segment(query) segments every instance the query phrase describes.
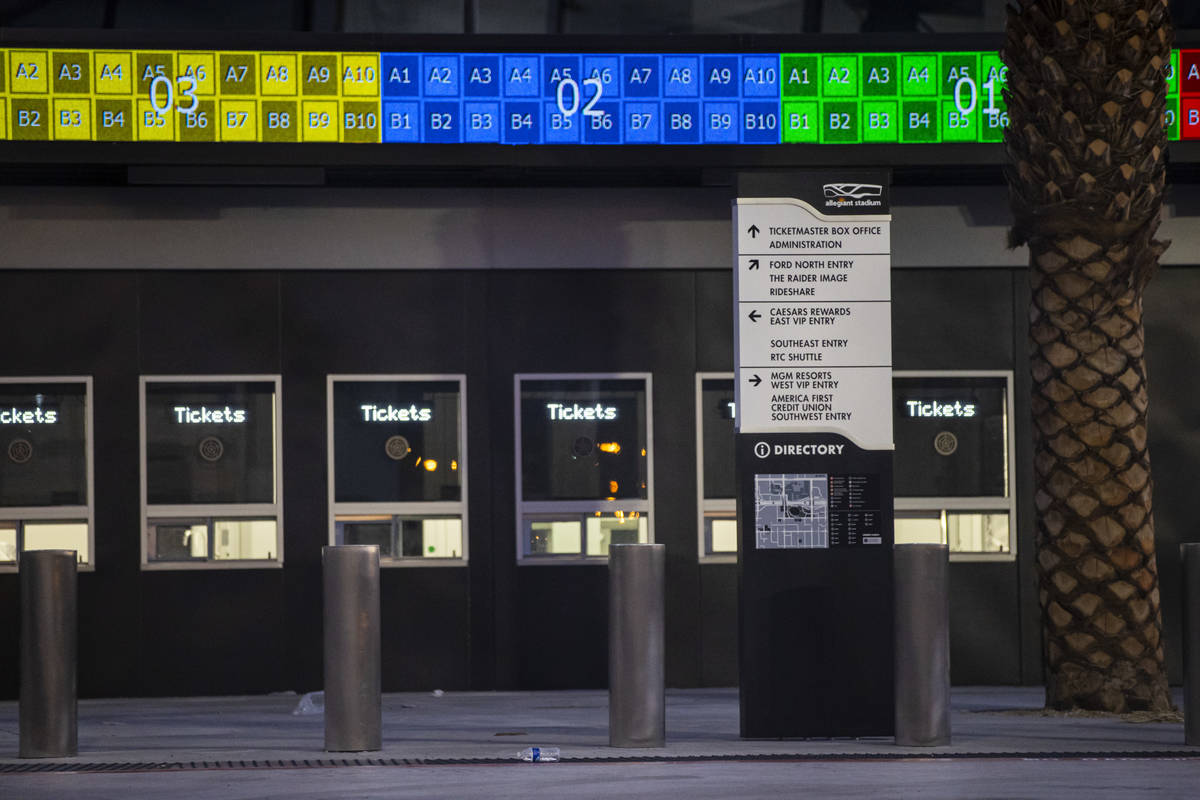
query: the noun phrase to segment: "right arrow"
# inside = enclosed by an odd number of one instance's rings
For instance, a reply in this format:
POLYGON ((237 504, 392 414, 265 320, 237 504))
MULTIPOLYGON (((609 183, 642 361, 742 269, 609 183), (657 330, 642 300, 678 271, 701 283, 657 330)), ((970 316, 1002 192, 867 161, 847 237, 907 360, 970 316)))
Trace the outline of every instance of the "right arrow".
POLYGON ((753 270, 759 269, 760 266, 759 259, 750 259, 748 269, 753 270))
POLYGON ((759 232, 759 228, 753 224, 748 228, 748 232, 752 238, 755 238, 759 232))
POLYGON ((756 374, 750 379, 749 378, 749 382, 756 387, 762 382, 761 377, 756 374))
POLYGON ((753 322, 757 322, 758 319, 761 318, 761 314, 756 310, 752 310, 749 315, 749 319, 753 322))

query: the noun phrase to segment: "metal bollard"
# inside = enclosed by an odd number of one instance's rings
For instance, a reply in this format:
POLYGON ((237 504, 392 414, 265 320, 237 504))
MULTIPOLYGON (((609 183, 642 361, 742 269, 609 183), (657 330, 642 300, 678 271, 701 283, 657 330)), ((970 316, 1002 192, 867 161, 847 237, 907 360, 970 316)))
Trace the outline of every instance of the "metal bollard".
POLYGON ((325 750, 335 752, 380 750, 382 745, 380 586, 379 550, 377 545, 342 545, 323 547, 325 732, 325 750))
POLYGON ((895 743, 902 746, 926 746, 947 745, 951 743, 948 577, 948 546, 934 544, 905 544, 894 547, 895 606, 895 743))
POLYGON ((23 551, 19 557, 20 627, 19 754, 21 758, 71 757, 78 752, 77 691, 77 556, 74 550, 23 551))
POLYGON ((665 544, 616 544, 609 547, 609 741, 611 747, 664 747, 665 741, 665 544))
POLYGON ((1183 655, 1184 677, 1184 732, 1186 745, 1200 745, 1200 543, 1182 543, 1180 548, 1183 571, 1183 655))

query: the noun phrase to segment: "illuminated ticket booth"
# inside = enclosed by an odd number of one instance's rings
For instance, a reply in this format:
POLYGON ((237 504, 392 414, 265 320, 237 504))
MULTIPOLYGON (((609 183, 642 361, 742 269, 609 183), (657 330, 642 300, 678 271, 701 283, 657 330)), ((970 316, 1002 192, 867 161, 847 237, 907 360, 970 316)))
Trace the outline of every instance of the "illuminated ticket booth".
POLYGON ((702 562, 735 563, 738 548, 734 443, 735 439, 734 422, 736 415, 734 381, 732 373, 701 373, 696 375, 696 413, 697 487, 699 530, 699 557, 702 562))
POLYGON ((75 549, 80 567, 91 568, 94 549, 92 411, 91 396, 92 378, 0 378, 0 569, 15 570, 21 552, 46 549, 75 549))
POLYGON ((282 564, 282 488, 279 405, 280 379, 278 375, 248 376, 145 376, 141 378, 141 455, 142 564, 144 568, 268 567, 282 564))
POLYGON ((331 544, 378 544, 383 566, 463 566, 467 560, 466 522, 465 375, 424 376, 334 376, 328 376, 329 540, 331 544))
POLYGON ((515 376, 517 551, 519 563, 586 563, 606 560, 610 544, 653 542, 653 473, 650 375, 642 373, 569 375, 531 374, 515 376))
POLYGON ((895 542, 930 542, 948 544, 952 560, 993 560, 1010 561, 1015 558, 1016 510, 1014 483, 1015 438, 1009 410, 1013 407, 1012 372, 897 372, 893 381, 895 449, 895 542))

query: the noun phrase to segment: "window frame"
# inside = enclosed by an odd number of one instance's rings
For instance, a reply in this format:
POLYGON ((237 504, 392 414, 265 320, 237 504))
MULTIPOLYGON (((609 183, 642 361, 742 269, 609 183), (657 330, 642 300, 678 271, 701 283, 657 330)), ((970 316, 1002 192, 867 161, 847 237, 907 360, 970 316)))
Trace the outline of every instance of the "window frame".
MULTIPOLYGON (((705 380, 723 380, 736 381, 735 372, 697 372, 695 376, 695 425, 696 447, 696 502, 698 534, 698 557, 701 564, 736 564, 738 559, 738 550, 730 552, 709 553, 705 533, 705 521, 707 513, 729 513, 740 528, 740 522, 737 518, 737 498, 706 498, 704 484, 704 466, 703 385, 705 380)), ((740 549, 740 530, 737 542, 740 549)))
POLYGON ((283 479, 282 392, 280 374, 239 374, 235 375, 140 375, 139 379, 140 541, 140 568, 145 571, 253 569, 282 569, 284 556, 283 479), (274 443, 274 502, 268 503, 155 504, 148 505, 147 436, 146 390, 148 384, 176 383, 183 384, 233 383, 238 382, 272 383, 274 387, 273 431, 274 443), (209 519, 210 541, 216 520, 275 520, 276 542, 275 555, 270 559, 214 559, 212 549, 204 560, 150 561, 148 537, 151 520, 209 519))
MULTIPOLYGON (((958 497, 923 496, 919 497, 894 497, 895 512, 938 513, 946 514, 956 512, 1007 512, 1009 517, 1009 550, 1003 553, 977 552, 949 552, 951 562, 1012 562, 1016 560, 1018 538, 1017 529, 1016 443, 1014 421, 1014 372, 1010 370, 893 370, 891 378, 964 378, 1004 378, 1005 382, 1006 496, 958 497)), ((895 400, 895 389, 893 381, 893 404, 895 400)))
POLYGON ((467 429, 467 381, 465 373, 431 374, 403 374, 328 374, 326 382, 326 428, 328 545, 336 545, 336 518, 340 515, 374 515, 390 517, 393 527, 397 516, 451 517, 458 516, 461 521, 462 535, 461 555, 453 558, 381 557, 380 568, 447 567, 466 567, 469 562, 469 502, 467 429), (460 500, 456 501, 401 501, 340 503, 336 501, 336 488, 334 424, 334 384, 340 382, 425 382, 430 381, 457 382, 459 394, 459 458, 461 482, 460 500))
POLYGON ((654 486, 653 375, 649 372, 552 373, 538 372, 534 373, 514 373, 513 380, 514 449, 514 481, 516 560, 518 566, 608 565, 609 556, 587 556, 587 535, 583 517, 593 513, 636 512, 647 517, 647 543, 655 543, 654 486), (647 470, 646 498, 620 501, 586 500, 525 501, 522 496, 522 454, 521 391, 522 381, 540 381, 602 380, 642 380, 645 385, 647 470), (568 517, 579 517, 581 521, 581 542, 579 554, 545 555, 530 555, 523 533, 527 516, 547 520, 556 515, 566 522, 568 517))
POLYGON ((93 376, 0 376, 0 385, 29 384, 82 384, 84 388, 85 416, 86 505, 0 507, 0 521, 14 523, 17 529, 16 558, 14 562, 0 564, 0 574, 17 572, 24 547, 24 527, 26 523, 78 523, 81 519, 87 523, 88 561, 77 561, 77 570, 83 572, 94 572, 96 559, 95 542, 94 435, 94 408, 93 376))

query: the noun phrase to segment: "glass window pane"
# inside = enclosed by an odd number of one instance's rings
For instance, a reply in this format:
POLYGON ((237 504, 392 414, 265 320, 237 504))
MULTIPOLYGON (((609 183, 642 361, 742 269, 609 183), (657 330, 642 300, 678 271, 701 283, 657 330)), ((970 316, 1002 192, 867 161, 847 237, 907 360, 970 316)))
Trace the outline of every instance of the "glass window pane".
POLYGON ((275 520, 214 520, 214 549, 213 558, 217 560, 250 559, 274 559, 277 549, 276 533, 277 527, 275 520))
POLYGON ((524 501, 647 498, 647 412, 645 380, 627 379, 569 379, 560 380, 524 380, 521 384, 521 481, 524 501))
POLYGON ((529 548, 530 555, 580 554, 582 543, 582 525, 578 519, 572 520, 526 520, 529 548))
POLYGON ((0 507, 87 505, 86 418, 86 383, 13 383, 0 385, 0 507))
POLYGON ((205 560, 208 554, 208 523, 200 520, 163 520, 148 522, 148 559, 152 561, 176 561, 205 560))
POLYGON ((895 544, 942 544, 946 543, 945 529, 941 512, 923 514, 919 513, 913 514, 901 512, 895 515, 894 526, 895 544))
POLYGON ((25 551, 38 550, 75 550, 77 554, 77 562, 88 563, 90 556, 88 546, 88 524, 84 522, 25 522, 23 526, 23 547, 25 551))
POLYGON ((707 552, 711 554, 724 553, 736 553, 738 549, 738 531, 736 518, 730 514, 716 514, 706 513, 704 518, 707 552))
POLYGON ((335 494, 337 502, 457 501, 461 499, 460 394, 458 381, 336 381, 333 386, 335 494))
POLYGON ((427 558, 460 558, 462 553, 462 523, 460 517, 444 517, 440 518, 404 518, 405 554, 427 558))
POLYGON ((0 563, 15 563, 17 555, 17 525, 13 523, 4 522, 0 524, 0 563))
POLYGON ((608 556, 610 544, 645 543, 648 539, 648 517, 637 512, 629 514, 603 514, 586 517, 587 556, 608 556))
POLYGON ((732 379, 703 379, 701 394, 701 419, 703 447, 703 485, 705 498, 731 498, 736 496, 735 482, 734 427, 735 412, 734 397, 734 385, 732 379))
POLYGON ((922 497, 1007 496, 1008 476, 1007 452, 1008 420, 1006 379, 1002 377, 901 377, 894 379, 895 461, 895 494, 902 497, 922 497))
POLYGON ((960 513, 946 512, 946 525, 951 552, 974 553, 1008 553, 1010 548, 1009 514, 1004 512, 960 513))
POLYGON ((392 515, 354 515, 352 516, 338 516, 335 520, 335 537, 338 544, 357 545, 378 545, 381 558, 395 557, 395 532, 392 515))
POLYGON ((147 503, 152 504, 245 503, 270 503, 275 501, 275 383, 263 382, 152 382, 146 384, 146 443, 147 503))

